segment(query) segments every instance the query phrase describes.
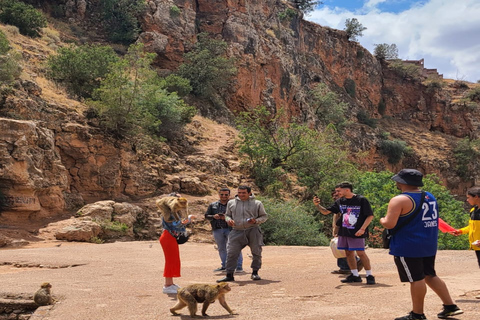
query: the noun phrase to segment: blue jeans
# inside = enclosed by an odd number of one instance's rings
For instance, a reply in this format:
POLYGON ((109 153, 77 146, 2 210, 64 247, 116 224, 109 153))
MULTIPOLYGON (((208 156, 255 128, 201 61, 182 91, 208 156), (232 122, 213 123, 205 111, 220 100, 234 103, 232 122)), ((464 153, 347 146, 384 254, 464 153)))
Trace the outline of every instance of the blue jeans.
MULTIPOLYGON (((221 267, 224 268, 226 267, 227 250, 227 246, 228 236, 231 230, 228 228, 225 228, 221 229, 216 229, 212 231, 214 238, 215 241, 217 245, 219 254, 221 261, 221 267)), ((237 261, 237 269, 243 269, 243 257, 241 251, 237 261)))

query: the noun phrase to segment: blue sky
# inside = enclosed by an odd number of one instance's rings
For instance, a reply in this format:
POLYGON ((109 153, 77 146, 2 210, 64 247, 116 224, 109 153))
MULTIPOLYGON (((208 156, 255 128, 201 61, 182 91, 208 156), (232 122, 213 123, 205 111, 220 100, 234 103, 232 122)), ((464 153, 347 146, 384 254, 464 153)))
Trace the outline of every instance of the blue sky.
POLYGON ((356 18, 366 29, 358 40, 368 51, 373 52, 375 44, 397 44, 400 59, 425 59, 425 68, 436 68, 446 78, 476 82, 480 79, 480 0, 342 0, 323 0, 323 4, 304 18, 308 20, 337 29, 344 30, 346 18, 356 18))

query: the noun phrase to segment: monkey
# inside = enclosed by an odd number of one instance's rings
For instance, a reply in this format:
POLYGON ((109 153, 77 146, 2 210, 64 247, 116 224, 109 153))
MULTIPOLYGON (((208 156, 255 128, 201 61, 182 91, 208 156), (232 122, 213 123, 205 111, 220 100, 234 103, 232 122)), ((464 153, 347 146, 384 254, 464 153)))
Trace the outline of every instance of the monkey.
POLYGON ((186 198, 182 197, 168 196, 163 198, 156 201, 156 205, 161 212, 163 217, 166 222, 170 222, 174 220, 181 220, 182 216, 181 215, 181 210, 185 210, 187 212, 184 218, 186 218, 188 214, 188 202, 186 198))
POLYGON ((225 282, 214 285, 204 284, 193 284, 178 290, 177 296, 178 302, 170 311, 173 315, 178 315, 176 311, 188 306, 191 318, 197 317, 196 313, 197 311, 197 303, 203 303, 202 312, 202 316, 208 316, 206 312, 210 304, 215 302, 217 298, 223 308, 224 307, 231 315, 236 314, 234 310, 230 309, 225 299, 225 294, 231 291, 229 284, 225 282))
POLYGON ((51 293, 51 289, 52 285, 50 283, 46 282, 41 285, 40 289, 35 292, 34 297, 34 301, 37 305, 42 306, 51 305, 54 303, 54 299, 52 297, 51 293))

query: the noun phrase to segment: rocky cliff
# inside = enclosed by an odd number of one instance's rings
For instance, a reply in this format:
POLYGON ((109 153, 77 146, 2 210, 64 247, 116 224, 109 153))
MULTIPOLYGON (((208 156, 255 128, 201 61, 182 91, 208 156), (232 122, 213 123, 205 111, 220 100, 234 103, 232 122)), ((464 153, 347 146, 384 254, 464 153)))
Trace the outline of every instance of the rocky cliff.
MULTIPOLYGON (((192 49, 198 32, 208 32, 229 44, 228 54, 235 58, 238 71, 234 86, 222 96, 224 104, 213 106, 210 102, 192 100, 205 115, 228 122, 235 113, 265 104, 273 113, 286 107, 288 117, 296 117, 321 130, 312 107, 307 102, 308 91, 317 83, 325 83, 349 105, 347 116, 352 123, 345 132, 345 139, 351 140, 352 158, 361 152, 363 158, 355 160, 367 170, 397 170, 404 166, 417 168, 428 173, 437 173, 451 190, 460 193, 477 181, 477 175, 461 180, 455 173, 452 149, 461 137, 478 138, 479 116, 457 98, 463 92, 449 83, 446 89, 432 90, 418 80, 402 77, 388 68, 357 43, 349 40, 345 32, 317 25, 304 20, 300 11, 286 19, 280 14, 291 8, 289 2, 277 0, 246 1, 242 0, 149 0, 146 13, 142 18, 142 32, 139 38, 150 51, 157 53, 156 66, 166 72, 175 70, 182 61, 183 54, 192 49), (413 151, 402 163, 392 165, 379 152, 379 136, 388 131, 393 138, 406 141, 413 151), (357 114, 361 111, 380 122, 374 128, 357 123, 357 114), (180 15, 172 16, 169 9, 174 5, 180 9, 180 15)), ((83 205, 101 200, 137 202, 174 191, 200 197, 212 194, 219 185, 235 186, 247 178, 242 175, 234 150, 235 130, 227 125, 220 125, 199 116, 186 129, 187 139, 163 146, 153 154, 138 151, 134 142, 122 142, 106 136, 83 116, 85 105, 67 97, 63 91, 45 79, 42 62, 55 50, 44 41, 38 41, 12 34, 1 26, 17 50, 23 53, 25 64, 22 79, 9 91, 2 92, 0 108, 0 188, 9 204, 0 217, 10 223, 43 219, 72 213, 83 205)), ((64 1, 67 21, 80 27, 91 26, 95 0, 64 1)))

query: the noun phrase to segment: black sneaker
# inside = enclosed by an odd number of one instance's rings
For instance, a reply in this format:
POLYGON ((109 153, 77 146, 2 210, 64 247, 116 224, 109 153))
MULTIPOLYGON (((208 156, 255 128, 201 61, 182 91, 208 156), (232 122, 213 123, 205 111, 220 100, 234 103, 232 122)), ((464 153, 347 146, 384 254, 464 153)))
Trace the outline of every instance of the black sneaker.
POLYGON ((215 272, 227 271, 226 270, 226 268, 225 267, 221 267, 216 269, 212 270, 215 272))
POLYGON ((445 319, 451 316, 459 315, 465 313, 456 305, 443 305, 443 309, 442 312, 438 313, 437 316, 437 317, 441 319, 445 319))
POLYGON ((424 314, 414 314, 412 310, 410 313, 405 316, 396 318, 393 320, 427 320, 427 319, 424 314))
POLYGON ((366 278, 368 286, 369 285, 371 285, 376 284, 375 279, 376 278, 372 275, 368 275, 366 278))
POLYGON ((231 274, 227 274, 226 277, 223 278, 215 281, 218 283, 223 282, 231 282, 235 281, 234 278, 235 277, 231 274))
POLYGON ((358 282, 362 282, 362 280, 360 276, 355 276, 352 274, 349 275, 349 276, 342 280, 340 281, 343 283, 349 283, 358 282))

